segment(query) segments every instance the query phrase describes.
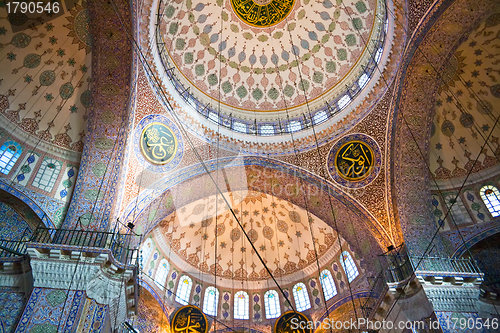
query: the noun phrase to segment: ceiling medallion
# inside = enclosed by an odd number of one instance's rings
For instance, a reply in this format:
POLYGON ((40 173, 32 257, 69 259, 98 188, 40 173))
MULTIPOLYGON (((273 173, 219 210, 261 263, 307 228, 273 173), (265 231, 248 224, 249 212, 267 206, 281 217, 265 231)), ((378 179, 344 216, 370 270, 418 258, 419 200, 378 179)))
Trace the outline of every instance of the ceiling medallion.
POLYGON ((171 120, 164 116, 158 115, 149 115, 141 120, 136 128, 134 140, 135 141, 134 150, 139 161, 143 164, 148 163, 151 170, 157 172, 164 172, 169 171, 176 167, 182 159, 184 147, 182 137, 178 128, 171 120))
POLYGON ((198 307, 191 305, 187 305, 180 308, 174 313, 172 317, 171 326, 175 332, 182 333, 207 333, 209 328, 209 324, 205 315, 198 307))
POLYGON ((162 165, 170 162, 175 156, 177 149, 178 141, 170 128, 162 123, 155 122, 146 126, 142 132, 140 143, 142 153, 147 160, 154 164, 162 165))
POLYGON ((289 311, 284 313, 279 317, 275 323, 274 328, 274 333, 290 333, 299 331, 305 333, 312 333, 312 328, 307 324, 311 322, 303 313, 293 311, 289 311))
POLYGON ((331 149, 327 157, 327 167, 331 176, 336 182, 345 187, 353 188, 357 188, 365 186, 372 182, 376 177, 380 171, 381 159, 380 151, 376 142, 371 137, 361 134, 353 134, 345 137, 338 141, 331 149))
POLYGON ((242 21, 252 26, 259 27, 269 27, 279 23, 286 18, 294 6, 296 0, 231 0, 231 4, 234 11, 242 21))

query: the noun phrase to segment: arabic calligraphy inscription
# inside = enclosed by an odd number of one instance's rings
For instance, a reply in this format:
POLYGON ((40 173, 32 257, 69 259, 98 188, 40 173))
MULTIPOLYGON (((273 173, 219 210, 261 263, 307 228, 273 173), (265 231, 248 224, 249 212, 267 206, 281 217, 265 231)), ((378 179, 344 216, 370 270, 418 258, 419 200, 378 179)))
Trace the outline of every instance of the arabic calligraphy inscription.
POLYGON ((343 178, 350 181, 358 181, 367 177, 370 173, 374 165, 374 155, 372 149, 365 143, 361 141, 349 141, 340 147, 335 156, 335 164, 338 174, 343 178))
POLYGON ((282 21, 291 11, 295 4, 295 0, 231 0, 231 4, 235 12, 241 20, 250 25, 258 27, 268 27, 276 24, 282 21))
POLYGON ((206 317, 198 307, 191 305, 186 305, 177 310, 172 317, 171 326, 175 333, 207 333, 209 328, 208 322, 206 317))
POLYGON ((275 323, 274 328, 274 333, 312 333, 312 329, 308 327, 307 323, 311 321, 306 316, 299 312, 289 311, 282 314, 275 323))
POLYGON ((162 123, 155 122, 150 124, 144 128, 140 140, 141 151, 145 158, 152 163, 162 165, 169 163, 175 156, 177 149, 177 140, 174 134, 170 128, 162 123))

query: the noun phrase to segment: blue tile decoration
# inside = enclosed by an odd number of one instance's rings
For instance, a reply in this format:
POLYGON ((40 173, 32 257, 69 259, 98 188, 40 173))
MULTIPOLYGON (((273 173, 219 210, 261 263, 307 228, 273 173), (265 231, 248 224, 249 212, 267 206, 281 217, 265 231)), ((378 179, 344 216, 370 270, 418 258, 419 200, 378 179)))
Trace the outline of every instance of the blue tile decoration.
POLYGON ((22 236, 26 229, 30 229, 29 224, 24 220, 22 216, 17 213, 13 208, 2 202, 0 202, 0 239, 7 240, 20 240, 22 236))
POLYGON ((85 301, 85 292, 81 291, 71 291, 54 289, 34 288, 22 315, 21 319, 16 330, 17 333, 50 331, 55 327, 57 331, 68 332, 74 332, 74 328, 78 321, 78 314, 85 301))
POLYGON ((15 326, 21 315, 26 301, 24 293, 8 291, 0 291, 0 332, 13 332, 15 326))

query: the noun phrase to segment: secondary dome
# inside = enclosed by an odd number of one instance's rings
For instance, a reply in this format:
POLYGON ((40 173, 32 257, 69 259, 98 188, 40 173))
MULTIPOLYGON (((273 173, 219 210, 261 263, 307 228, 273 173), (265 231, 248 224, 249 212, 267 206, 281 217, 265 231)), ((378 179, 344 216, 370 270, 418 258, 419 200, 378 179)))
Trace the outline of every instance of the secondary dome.
MULTIPOLYGON (((216 275, 218 285, 232 287, 234 280, 244 281, 249 288, 260 288, 270 277, 262 263, 257 257, 249 241, 229 210, 224 210, 225 205, 220 196, 217 204, 215 195, 197 200, 177 210, 162 220, 154 232, 156 238, 163 253, 168 253, 171 261, 181 270, 191 272, 203 280, 211 283, 216 275), (216 222, 216 206, 218 218, 216 222)), ((336 233, 325 222, 294 204, 268 194, 250 191, 237 191, 223 194, 228 198, 244 230, 273 275, 285 281, 296 281, 315 272, 317 268, 316 259, 323 263, 333 260, 340 247, 336 233)))
POLYGON ((222 0, 207 3, 200 0, 160 2, 158 9, 159 19, 156 32, 156 41, 166 76, 184 99, 199 113, 213 122, 238 132, 265 135, 274 135, 299 131, 338 115, 343 118, 342 110, 353 101, 369 81, 381 58, 386 29, 385 1, 381 0, 350 0, 341 2, 300 0, 222 0))

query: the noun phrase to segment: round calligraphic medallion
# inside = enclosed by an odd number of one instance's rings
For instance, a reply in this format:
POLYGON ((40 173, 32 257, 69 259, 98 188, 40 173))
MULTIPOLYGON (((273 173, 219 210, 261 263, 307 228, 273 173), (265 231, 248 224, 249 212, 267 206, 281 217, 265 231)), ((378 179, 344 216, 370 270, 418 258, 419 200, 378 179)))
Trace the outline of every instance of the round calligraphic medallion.
POLYGON ((377 144, 371 137, 361 134, 353 134, 345 137, 338 141, 331 149, 327 157, 327 167, 331 176, 336 182, 345 187, 353 188, 357 188, 365 186, 372 182, 376 177, 380 171, 381 159, 381 155, 380 150, 377 144))
POLYGON ((173 314, 171 322, 171 326, 174 331, 180 333, 207 333, 209 329, 209 324, 205 315, 198 307, 191 305, 187 305, 180 308, 173 314))
POLYGON ((149 115, 141 120, 136 128, 134 140, 135 154, 142 164, 147 163, 149 169, 158 172, 170 171, 178 165, 182 159, 184 147, 182 137, 178 128, 172 121, 164 116, 158 115, 149 115))
POLYGON ((231 0, 231 4, 234 11, 242 21, 252 26, 259 27, 269 27, 279 23, 286 18, 293 8, 296 0, 231 0))
POLYGON ((312 333, 312 329, 310 326, 308 329, 308 324, 310 321, 305 315, 299 312, 289 311, 282 314, 275 323, 274 328, 274 333, 290 333, 295 332, 308 333, 312 333))
POLYGON ((177 140, 171 129, 162 123, 155 122, 148 125, 143 130, 140 141, 141 151, 145 158, 152 163, 161 165, 169 163, 174 157, 177 150, 177 140))

